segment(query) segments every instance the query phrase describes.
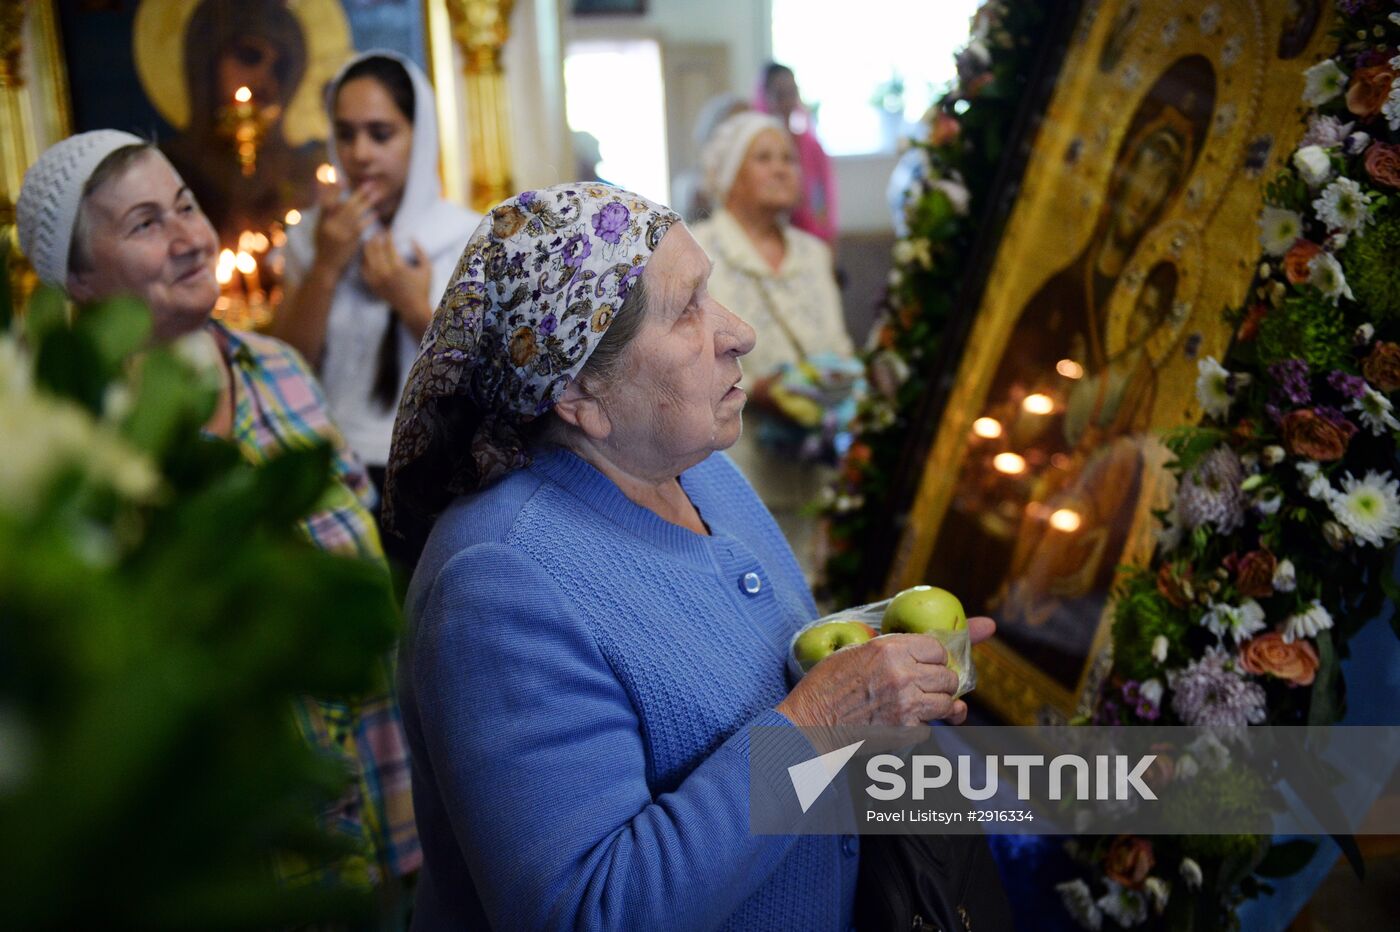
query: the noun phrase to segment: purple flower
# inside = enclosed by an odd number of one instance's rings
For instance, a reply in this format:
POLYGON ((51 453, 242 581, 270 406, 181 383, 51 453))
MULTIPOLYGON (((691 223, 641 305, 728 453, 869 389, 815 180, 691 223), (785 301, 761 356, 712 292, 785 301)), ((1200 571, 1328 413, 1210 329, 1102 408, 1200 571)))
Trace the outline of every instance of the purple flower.
POLYGON ((1265 719, 1265 693, 1261 686, 1249 680, 1234 668, 1226 651, 1214 649, 1182 670, 1169 671, 1168 682, 1173 691, 1172 708, 1183 722, 1189 725, 1220 726, 1239 726, 1262 723, 1265 719))
POLYGON ((1310 402, 1311 396, 1308 383, 1309 369, 1307 362, 1300 359, 1291 359, 1269 365, 1269 374, 1276 384, 1274 392, 1275 398, 1282 404, 1302 405, 1310 402))
POLYGON ((532 190, 530 191, 526 191, 519 194, 517 199, 518 203, 527 207, 536 200, 536 192, 532 190))
POLYGON ((569 267, 578 268, 591 253, 591 244, 586 236, 581 233, 575 233, 564 245, 561 251, 564 258, 564 264, 569 267))
POLYGON ((1270 403, 1265 403, 1264 409, 1267 416, 1276 424, 1280 423, 1283 417, 1283 413, 1279 406, 1270 403))
POLYGON ((1333 370, 1328 376, 1328 383, 1333 389, 1346 398, 1351 399, 1360 399, 1364 392, 1366 385, 1364 378, 1346 373, 1339 370, 1333 370))
POLYGON ((1354 123, 1343 124, 1336 116, 1314 116, 1311 120, 1307 130, 1299 144, 1299 148, 1310 145, 1317 145, 1327 149, 1341 144, 1352 130, 1354 123))
POLYGON ((1123 684, 1122 693, 1124 700, 1129 704, 1133 704, 1138 703, 1141 697, 1139 681, 1134 680, 1130 680, 1123 684))
POLYGON ((1247 500, 1241 487, 1244 477, 1243 466, 1237 454, 1229 446, 1220 446, 1205 456, 1181 481, 1178 492, 1177 507, 1183 526, 1190 530, 1208 524, 1213 525, 1221 533, 1230 533, 1239 528, 1243 522, 1247 500))
POLYGON ((628 209, 619 202, 610 202, 602 207, 592 218, 592 224, 594 231, 600 238, 609 243, 616 244, 620 242, 622 233, 626 230, 630 217, 628 209))
POLYGON ((1136 713, 1139 718, 1148 721, 1153 721, 1157 720, 1160 714, 1159 708, 1143 697, 1139 702, 1136 708, 1136 713))
POLYGON ((539 332, 547 336, 555 332, 557 325, 557 317, 551 312, 541 320, 538 326, 539 332))

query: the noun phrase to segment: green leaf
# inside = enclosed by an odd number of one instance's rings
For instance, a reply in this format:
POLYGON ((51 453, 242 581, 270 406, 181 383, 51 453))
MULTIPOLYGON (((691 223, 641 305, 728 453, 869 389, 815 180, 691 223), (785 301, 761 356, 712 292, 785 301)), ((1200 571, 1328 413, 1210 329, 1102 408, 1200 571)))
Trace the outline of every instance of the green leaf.
POLYGON ((1340 703, 1338 699, 1339 675, 1340 669, 1330 630, 1323 630, 1318 633, 1315 639, 1319 658, 1319 666, 1313 686, 1308 713, 1308 724, 1314 725, 1331 724, 1340 718, 1340 703))
POLYGON ((40 285, 30 297, 24 320, 26 337, 32 347, 39 347, 51 332, 66 329, 68 318, 67 302, 62 292, 47 285, 40 285))
POLYGON ((1255 873, 1263 877, 1278 878, 1290 876, 1301 870, 1314 856, 1318 848, 1318 843, 1305 839, 1296 839, 1280 844, 1272 845, 1264 858, 1256 868, 1255 873))
POLYGON ((64 327, 49 329, 44 336, 35 356, 34 369, 35 382, 53 394, 74 400, 85 407, 95 415, 100 413, 107 382, 103 372, 102 359, 90 339, 82 334, 64 327))
POLYGON ((114 374, 123 359, 146 343, 150 336, 152 328, 151 314, 143 303, 133 298, 118 297, 81 309, 77 315, 74 329, 88 337, 101 358, 105 374, 114 374))

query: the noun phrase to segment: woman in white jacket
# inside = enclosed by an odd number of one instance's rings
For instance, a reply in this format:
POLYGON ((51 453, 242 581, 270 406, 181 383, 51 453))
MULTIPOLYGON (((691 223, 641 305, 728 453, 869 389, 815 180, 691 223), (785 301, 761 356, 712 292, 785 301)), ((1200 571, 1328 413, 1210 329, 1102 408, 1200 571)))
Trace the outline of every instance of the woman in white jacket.
POLYGON ((331 83, 326 100, 333 130, 329 154, 338 174, 335 183, 322 185, 320 206, 288 233, 286 269, 287 296, 272 331, 298 348, 319 372, 334 419, 350 444, 367 464, 372 479, 381 488, 399 396, 423 335, 459 256, 481 217, 442 198, 437 166, 438 141, 433 91, 423 71, 410 60, 389 51, 370 51, 353 58, 331 83))

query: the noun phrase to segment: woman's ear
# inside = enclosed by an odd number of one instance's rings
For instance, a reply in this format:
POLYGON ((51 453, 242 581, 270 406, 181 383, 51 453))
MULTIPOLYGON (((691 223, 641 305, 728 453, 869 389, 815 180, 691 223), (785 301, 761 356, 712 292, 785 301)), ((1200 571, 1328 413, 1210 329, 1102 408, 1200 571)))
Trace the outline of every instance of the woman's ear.
POLYGON ((582 387, 579 379, 575 378, 568 385, 563 394, 553 407, 554 414, 568 426, 581 432, 590 439, 597 441, 605 439, 611 434, 611 422, 599 399, 582 387))
POLYGON ((65 290, 70 298, 77 304, 87 304, 97 299, 91 282, 92 276, 90 272, 74 272, 70 271, 65 282, 65 290))

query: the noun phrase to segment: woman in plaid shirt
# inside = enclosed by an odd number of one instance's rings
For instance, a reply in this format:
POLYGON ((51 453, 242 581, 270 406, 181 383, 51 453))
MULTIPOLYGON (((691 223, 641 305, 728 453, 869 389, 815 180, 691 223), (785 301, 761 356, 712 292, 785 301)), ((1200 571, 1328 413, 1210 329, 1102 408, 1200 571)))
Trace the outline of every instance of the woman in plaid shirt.
MULTIPOLYGON (((213 228, 177 172, 157 149, 131 134, 102 130, 72 136, 47 150, 27 172, 17 205, 19 238, 42 281, 63 288, 80 303, 126 293, 144 301, 152 311, 156 342, 175 341, 217 359, 224 379, 218 405, 205 431, 232 440, 250 463, 261 464, 284 452, 328 443, 333 447, 336 479, 317 511, 299 523, 312 544, 334 553, 383 562, 382 549, 371 513, 374 493, 363 468, 330 421, 322 390, 298 353, 276 339, 252 333, 235 333, 209 318, 220 290, 214 272, 219 245, 213 228)), ((309 741, 344 758, 356 777, 348 794, 323 820, 358 842, 359 854, 328 868, 319 865, 305 874, 331 869, 353 884, 391 883, 416 871, 421 861, 410 796, 407 747, 386 670, 384 693, 351 703, 305 700, 297 704, 296 719, 309 741)))

